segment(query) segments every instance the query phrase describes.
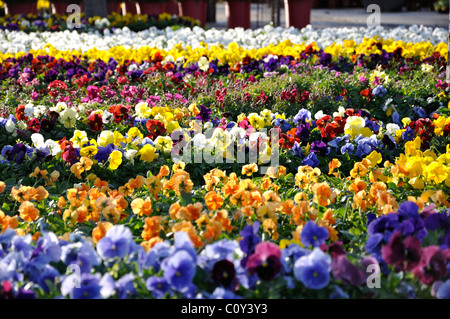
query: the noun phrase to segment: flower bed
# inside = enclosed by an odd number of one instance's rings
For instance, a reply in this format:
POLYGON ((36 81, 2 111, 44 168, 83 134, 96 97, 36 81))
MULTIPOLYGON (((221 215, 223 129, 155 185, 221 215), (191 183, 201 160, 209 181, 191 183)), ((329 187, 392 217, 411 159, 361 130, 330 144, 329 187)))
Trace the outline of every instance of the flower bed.
POLYGON ((133 14, 122 15, 115 12, 105 18, 97 17, 89 18, 85 18, 83 13, 80 14, 79 26, 69 26, 68 21, 75 25, 75 13, 72 15, 62 15, 58 14, 52 15, 35 15, 31 14, 25 15, 7 15, 0 18, 0 30, 15 31, 21 31, 25 33, 46 32, 75 31, 80 33, 89 32, 93 32, 102 33, 125 27, 135 32, 144 30, 153 27, 157 29, 171 28, 176 29, 182 27, 191 27, 199 25, 199 21, 188 17, 172 15, 165 13, 154 15, 131 15, 133 14))
MULTIPOLYGON (((324 46, 307 42, 277 41, 275 45, 247 48, 235 43, 190 46, 186 44, 163 47, 142 45, 126 48, 104 36, 98 48, 40 45, 50 40, 43 33, 24 45, 25 52, 10 51, 1 54, 0 176, 1 230, 0 238, 1 296, 13 298, 164 298, 414 298, 449 298, 450 224, 449 220, 450 156, 450 118, 448 86, 445 82, 447 43, 393 41, 376 37, 359 41, 341 39, 342 43, 324 46)), ((14 33, 14 39, 33 35, 14 33)))

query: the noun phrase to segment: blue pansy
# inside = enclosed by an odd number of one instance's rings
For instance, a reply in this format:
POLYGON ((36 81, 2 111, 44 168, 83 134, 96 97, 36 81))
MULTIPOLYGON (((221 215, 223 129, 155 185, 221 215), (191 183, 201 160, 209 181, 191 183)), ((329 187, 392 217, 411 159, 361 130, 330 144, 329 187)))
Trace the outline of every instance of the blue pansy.
POLYGON ((418 212, 419 208, 419 206, 415 203, 411 201, 405 201, 399 205, 397 213, 402 217, 405 218, 418 218, 420 217, 418 212))
POLYGON ((183 250, 189 253, 190 254, 193 261, 196 262, 197 257, 197 253, 191 240, 189 236, 186 232, 181 231, 175 233, 175 237, 174 244, 169 253, 172 254, 176 252, 177 251, 183 250))
POLYGON ((146 288, 150 291, 151 291, 154 297, 157 298, 162 298, 168 293, 170 293, 170 285, 166 278, 162 277, 150 276, 146 281, 146 288))
POLYGON ((450 280, 448 280, 440 286, 437 292, 436 297, 439 299, 450 299, 450 280))
POLYGON ((317 247, 324 243, 328 237, 329 234, 327 228, 319 226, 313 221, 309 220, 305 225, 302 230, 301 233, 301 243, 306 247, 312 246, 313 247, 317 247))
POLYGON ((373 89, 372 94, 375 96, 382 96, 387 93, 387 89, 382 86, 383 85, 379 85, 377 86, 373 89))
POLYGON ((414 107, 413 109, 416 114, 421 118, 425 118, 427 116, 426 113, 423 108, 419 107, 414 107))
POLYGON ((334 286, 335 290, 334 292, 330 294, 330 299, 348 299, 350 298, 348 294, 342 290, 339 286, 336 285, 334 286))
POLYGON ((136 290, 133 283, 135 276, 134 274, 128 273, 130 274, 126 274, 116 281, 116 287, 118 294, 118 298, 121 299, 126 299, 137 294, 136 290))
POLYGON ((297 157, 302 158, 302 150, 300 144, 297 142, 295 142, 294 147, 293 145, 292 149, 297 157))
POLYGON ((282 131, 283 132, 287 132, 290 128, 291 130, 291 125, 285 120, 280 118, 276 118, 278 119, 275 119, 273 125, 280 128, 282 131))
POLYGON ((102 297, 100 293, 101 288, 100 283, 100 274, 82 274, 80 275, 75 273, 66 277, 62 283, 61 288, 61 292, 63 296, 68 296, 72 299, 101 299, 102 297))
POLYGON ((341 154, 349 153, 347 154, 352 155, 355 148, 355 146, 351 143, 346 143, 345 145, 341 147, 340 152, 341 150, 341 154))
POLYGON ((48 285, 48 281, 51 283, 55 284, 55 278, 56 278, 61 275, 60 274, 57 269, 52 266, 48 265, 46 265, 40 275, 37 281, 39 285, 44 291, 44 292, 49 293, 50 290, 48 285))
POLYGON ((302 162, 303 165, 308 165, 313 168, 317 167, 319 165, 319 161, 315 153, 311 153, 303 159, 302 162))
POLYGON ((281 250, 281 259, 280 259, 282 266, 282 270, 284 274, 288 274, 291 273, 294 264, 297 259, 305 255, 310 253, 310 251, 299 246, 299 245, 295 244, 291 244, 281 250))
POLYGON ((199 257, 199 264, 201 264, 206 271, 211 271, 215 263, 220 260, 226 259, 230 261, 234 260, 234 255, 235 251, 239 248, 239 244, 235 241, 224 239, 217 242, 207 245, 199 257))
POLYGON ((415 135, 415 131, 408 126, 404 132, 403 132, 401 136, 404 141, 410 141, 414 139, 415 135))
POLYGON ((164 277, 170 284, 173 288, 179 291, 182 291, 188 288, 190 284, 191 284, 196 272, 196 264, 190 253, 185 250, 178 250, 172 255, 165 259, 162 264, 162 268, 164 272, 164 277))
POLYGON ((302 109, 295 115, 293 120, 295 124, 304 123, 307 121, 311 120, 311 113, 310 111, 305 109, 302 109))
POLYGON ((157 273, 160 269, 162 260, 163 260, 170 255, 170 251, 171 247, 166 241, 161 243, 157 243, 148 253, 142 252, 142 256, 140 260, 140 267, 146 269, 152 267, 157 273))
POLYGON ((115 225, 107 231, 106 235, 97 243, 97 251, 100 257, 105 260, 110 259, 117 258, 115 257, 122 258, 127 257, 130 251, 130 247, 133 241, 132 236, 130 229, 123 225, 115 225))
POLYGON ((299 281, 303 283, 307 288, 312 289, 321 289, 327 286, 330 280, 331 262, 331 257, 323 252, 320 248, 316 247, 310 254, 301 257, 295 262, 294 267, 294 277, 299 281))

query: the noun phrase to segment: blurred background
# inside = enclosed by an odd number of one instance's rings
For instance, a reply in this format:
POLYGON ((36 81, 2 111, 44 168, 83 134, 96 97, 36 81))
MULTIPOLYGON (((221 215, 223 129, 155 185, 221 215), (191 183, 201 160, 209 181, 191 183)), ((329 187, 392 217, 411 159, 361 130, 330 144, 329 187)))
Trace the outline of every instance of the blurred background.
POLYGON ((173 15, 188 16, 199 20, 201 25, 205 27, 226 28, 238 27, 249 28, 258 28, 270 23, 276 26, 288 27, 292 26, 300 28, 310 24, 315 27, 365 26, 371 11, 367 12, 367 7, 371 4, 378 4, 381 10, 381 24, 385 27, 394 27, 400 25, 419 25, 448 27, 448 20, 449 0, 231 0, 227 1, 217 0, 151 0, 135 1, 73 0, 2 0, 0 4, 0 16, 8 15, 30 17, 34 15, 48 17, 52 14, 65 15, 69 4, 79 4, 83 15, 104 17, 113 13, 122 15, 131 14, 155 15, 165 13, 173 15))

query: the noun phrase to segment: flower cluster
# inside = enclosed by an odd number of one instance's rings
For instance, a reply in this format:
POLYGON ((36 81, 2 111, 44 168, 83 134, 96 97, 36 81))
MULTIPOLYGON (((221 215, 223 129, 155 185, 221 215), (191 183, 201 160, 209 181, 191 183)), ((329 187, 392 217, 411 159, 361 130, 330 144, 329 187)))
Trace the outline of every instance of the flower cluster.
POLYGON ((15 38, 5 49, 0 41, 0 82, 2 86, 0 121, 0 267, 0 298, 363 298, 449 298, 450 226, 450 138, 449 85, 443 81, 448 48, 440 39, 440 30, 395 29, 389 34, 378 28, 366 40, 348 36, 339 42, 315 42, 311 29, 288 30, 284 36, 270 26, 260 30, 262 43, 272 36, 279 42, 269 45, 231 41, 234 30, 224 32, 218 44, 208 38, 219 31, 196 29, 130 31, 126 28, 112 30, 112 25, 99 33, 63 33, 74 46, 54 40, 63 34, 56 32, 28 33, 4 30, 1 39, 15 38), (400 41, 419 31, 423 32, 414 43, 400 41), (190 44, 193 32, 207 42, 190 44), (306 32, 309 40, 283 37, 292 33, 300 36, 306 32), (176 43, 181 35, 190 39, 176 43))

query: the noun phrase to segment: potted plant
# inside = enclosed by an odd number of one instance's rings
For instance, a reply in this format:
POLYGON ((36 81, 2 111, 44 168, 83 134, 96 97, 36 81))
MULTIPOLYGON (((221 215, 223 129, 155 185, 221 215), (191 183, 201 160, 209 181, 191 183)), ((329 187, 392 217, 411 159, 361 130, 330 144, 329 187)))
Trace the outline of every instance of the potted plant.
POLYGON ((182 16, 187 16, 192 18, 196 20, 199 20, 202 27, 205 27, 206 21, 206 11, 207 1, 205 0, 178 0, 179 6, 179 14, 182 16))
POLYGON ((20 14, 25 15, 30 13, 35 14, 37 14, 37 1, 35 0, 7 0, 9 1, 4 1, 6 2, 6 6, 8 10, 8 14, 13 15, 20 14))
POLYGON ((284 0, 285 12, 286 27, 292 26, 296 28, 302 28, 310 24, 311 9, 312 5, 312 0, 284 0))
POLYGON ((163 12, 173 15, 180 15, 179 8, 179 3, 175 0, 168 0, 165 5, 165 11, 163 12))
POLYGON ((137 5, 136 1, 125 1, 122 3, 125 7, 125 11, 127 14, 129 13, 133 15, 136 15, 137 13, 137 5))
POLYGON ((242 27, 245 29, 251 28, 250 19, 250 12, 251 0, 227 0, 228 12, 229 12, 228 21, 228 28, 242 27))
POLYGON ((138 3, 140 10, 140 14, 149 14, 154 15, 164 13, 166 9, 166 5, 167 1, 163 0, 142 0, 138 2, 138 3))

